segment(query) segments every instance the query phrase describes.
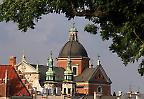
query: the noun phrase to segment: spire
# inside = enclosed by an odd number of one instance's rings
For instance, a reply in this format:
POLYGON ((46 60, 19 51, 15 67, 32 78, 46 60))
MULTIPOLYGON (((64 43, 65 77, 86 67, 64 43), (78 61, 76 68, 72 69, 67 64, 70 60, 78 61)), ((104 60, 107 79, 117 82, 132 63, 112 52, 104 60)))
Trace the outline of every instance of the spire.
POLYGON ((23 53, 21 61, 24 62, 26 62, 27 64, 26 57, 24 54, 25 53, 23 53))
POLYGON ((36 69, 39 73, 39 65, 37 63, 36 68, 36 69))
POLYGON ((100 65, 100 56, 98 55, 97 65, 100 65))
POLYGON ((52 50, 50 56, 48 59, 48 67, 49 67, 46 73, 46 80, 50 81, 54 81, 55 79, 55 73, 53 69, 53 63, 52 54, 52 50))
POLYGON ((48 59, 48 65, 49 67, 53 67, 53 61, 52 56, 52 52, 51 50, 50 57, 48 59))
POLYGON ((73 21, 73 25, 71 29, 70 27, 69 34, 69 41, 78 41, 78 39, 77 32, 78 32, 76 28, 75 27, 75 23, 73 21))
POLYGON ((67 66, 67 68, 71 68, 71 60, 70 56, 68 56, 68 60, 66 61, 68 61, 67 66))

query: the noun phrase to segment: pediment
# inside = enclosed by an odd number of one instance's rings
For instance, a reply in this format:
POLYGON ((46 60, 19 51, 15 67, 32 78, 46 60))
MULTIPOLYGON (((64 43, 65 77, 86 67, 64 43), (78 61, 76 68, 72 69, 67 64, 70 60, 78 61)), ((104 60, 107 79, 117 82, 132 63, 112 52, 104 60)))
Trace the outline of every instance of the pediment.
POLYGON ((18 70, 22 71, 26 73, 38 73, 38 71, 32 66, 28 63, 22 62, 17 65, 18 69, 18 70))
POLYGON ((97 67, 94 73, 93 72, 93 76, 90 78, 90 82, 104 83, 108 83, 111 84, 112 83, 110 79, 107 75, 105 71, 102 66, 97 66, 97 67))

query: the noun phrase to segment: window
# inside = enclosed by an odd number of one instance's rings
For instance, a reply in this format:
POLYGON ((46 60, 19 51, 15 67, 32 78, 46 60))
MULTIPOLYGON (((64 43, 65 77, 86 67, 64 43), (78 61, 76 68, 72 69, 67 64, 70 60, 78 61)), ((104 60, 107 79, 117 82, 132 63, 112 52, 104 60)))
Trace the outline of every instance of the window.
POLYGON ((66 94, 66 88, 64 88, 64 94, 66 94))
POLYGON ((68 88, 68 94, 71 94, 71 88, 68 88))
POLYGON ((77 75, 77 68, 75 67, 73 67, 73 74, 76 75, 77 75))
POLYGON ((98 94, 99 93, 102 93, 102 86, 99 86, 97 89, 98 94))

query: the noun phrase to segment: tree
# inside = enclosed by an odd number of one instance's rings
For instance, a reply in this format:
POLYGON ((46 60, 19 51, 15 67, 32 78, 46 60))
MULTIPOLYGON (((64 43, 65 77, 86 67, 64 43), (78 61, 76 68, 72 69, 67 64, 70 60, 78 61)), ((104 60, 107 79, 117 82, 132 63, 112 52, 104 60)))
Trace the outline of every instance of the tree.
POLYGON ((130 62, 134 62, 139 59, 139 58, 144 56, 144 10, 143 12, 144 6, 144 1, 142 0, 3 0, 3 1, 0 5, 0 22, 5 21, 7 22, 12 21, 18 24, 18 28, 21 30, 26 32, 28 28, 30 28, 34 29, 35 23, 40 19, 42 15, 45 15, 51 13, 56 13, 60 14, 63 13, 69 19, 73 18, 77 16, 80 17, 84 17, 92 22, 92 24, 90 24, 86 25, 85 30, 93 34, 97 34, 99 29, 100 30, 100 34, 103 40, 107 40, 111 39, 113 43, 111 44, 110 49, 113 53, 117 53, 117 55, 121 58, 124 63, 124 64, 128 64, 130 62))

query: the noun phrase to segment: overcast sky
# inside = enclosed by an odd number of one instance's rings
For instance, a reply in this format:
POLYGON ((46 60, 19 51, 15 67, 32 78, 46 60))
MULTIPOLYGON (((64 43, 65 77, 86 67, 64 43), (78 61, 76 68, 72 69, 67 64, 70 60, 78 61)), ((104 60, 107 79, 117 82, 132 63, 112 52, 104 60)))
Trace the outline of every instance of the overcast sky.
MULTIPOLYGON (((70 28, 72 25, 73 21, 68 21, 63 15, 56 15, 50 14, 52 15, 43 16, 43 18, 36 24, 36 28, 33 30, 28 30, 28 32, 24 33, 17 29, 16 23, 3 23, 5 22, 0 23, 0 63, 3 64, 7 64, 9 56, 16 56, 17 58, 17 63, 19 63, 21 57, 24 49, 25 56, 26 55, 28 59, 29 63, 42 64, 46 64, 47 62, 47 58, 49 55, 51 50, 53 51, 53 55, 54 59, 58 56, 59 52, 64 45, 68 40, 68 32, 70 28)), ((78 36, 79 40, 83 45, 87 51, 88 55, 92 60, 91 62, 96 65, 97 56, 100 55, 101 63, 107 74, 111 79, 112 83, 112 94, 114 90, 115 91, 122 90, 120 91, 126 92, 130 89, 134 90, 135 91, 139 90, 144 92, 144 78, 140 76, 137 72, 137 69, 138 63, 133 64, 129 64, 129 65, 125 67, 122 63, 120 58, 115 54, 111 53, 108 48, 111 42, 109 41, 104 41, 104 43, 98 35, 92 35, 88 33, 83 31, 83 28, 88 21, 86 21, 82 18, 76 18, 74 21, 75 21, 75 25, 79 32, 78 31, 78 36)))

